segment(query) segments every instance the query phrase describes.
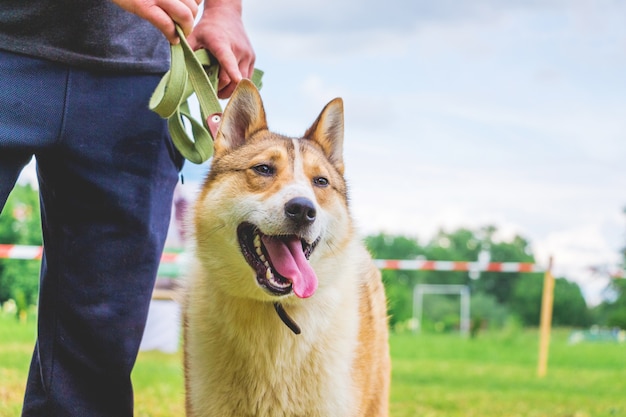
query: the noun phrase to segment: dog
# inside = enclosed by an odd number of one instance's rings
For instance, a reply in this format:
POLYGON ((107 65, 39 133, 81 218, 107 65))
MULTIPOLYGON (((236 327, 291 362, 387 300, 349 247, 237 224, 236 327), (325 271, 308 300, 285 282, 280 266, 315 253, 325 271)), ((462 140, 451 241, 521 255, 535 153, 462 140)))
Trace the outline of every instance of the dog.
POLYGON ((343 158, 343 102, 339 97, 328 103, 302 138, 291 138, 268 131, 265 112, 259 93, 251 82, 242 80, 227 105, 214 144, 214 155, 209 172, 200 189, 191 216, 194 252, 183 309, 183 338, 186 409, 188 417, 302 416, 315 417, 388 416, 390 365, 386 300, 380 274, 355 231, 349 210, 343 158))

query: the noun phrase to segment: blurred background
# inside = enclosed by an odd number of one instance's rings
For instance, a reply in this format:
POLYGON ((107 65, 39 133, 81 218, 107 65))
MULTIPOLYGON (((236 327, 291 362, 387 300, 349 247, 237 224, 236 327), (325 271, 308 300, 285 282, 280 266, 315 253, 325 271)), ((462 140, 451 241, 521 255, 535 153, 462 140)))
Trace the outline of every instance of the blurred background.
MULTIPOLYGON (((626 415, 624 398, 626 321, 626 134, 626 2, 615 0, 478 0, 474 1, 430 0, 320 0, 313 3, 289 0, 244 0, 244 21, 257 54, 257 67, 265 71, 262 92, 270 129, 294 137, 302 135, 328 101, 341 95, 345 106, 345 156, 351 208, 359 230, 375 258, 411 260, 531 263, 544 270, 553 256, 555 281, 551 378, 538 383, 534 371, 544 273, 465 271, 383 270, 389 304, 393 364, 392 410, 396 416, 428 415, 433 416, 555 416, 626 415), (415 288, 434 284, 457 285, 470 289, 470 338, 455 337, 461 327, 459 294, 431 294, 422 298, 421 337, 415 337, 415 288)), ((0 396, 13 406, 0 407, 0 416, 18 413, 34 332, 34 307, 36 303, 39 265, 25 254, 21 259, 7 259, 7 246, 0 248, 0 341, 2 386, 0 396), (29 325, 19 328, 6 318, 16 314, 29 325)), ((146 334, 154 339, 143 347, 177 353, 179 345, 179 314, 168 295, 184 268, 184 231, 179 227, 211 162, 202 165, 186 164, 175 196, 172 224, 159 281, 162 292, 155 299, 146 334)), ((138 415, 181 415, 182 403, 180 357, 147 355, 138 358, 138 415)), ((36 178, 33 163, 25 170, 0 219, 0 245, 41 245, 36 178)))
MULTIPOLYGON (((397 0, 385 2, 355 0, 304 2, 269 0, 244 2, 244 21, 257 54, 257 67, 265 71, 262 93, 271 129, 292 136, 301 136, 327 102, 340 95, 346 103, 345 154, 352 209, 359 229, 377 258, 476 261, 481 253, 488 261, 533 262, 546 267, 550 256, 554 257, 554 275, 576 286, 588 308, 615 301, 622 293, 612 277, 623 275, 626 238, 626 3, 620 1, 562 0, 522 1, 478 0, 473 2, 397 0), (411 250, 389 250, 396 238, 410 241, 411 250), (496 253, 498 245, 511 246, 510 250, 496 253)), ((516 286, 516 277, 494 281, 508 290, 491 289, 465 274, 440 273, 426 279, 423 274, 388 271, 387 283, 398 283, 403 275, 409 289, 419 282, 464 283, 506 305, 516 286)), ((210 161, 200 166, 186 162, 176 199, 179 221, 184 208, 192 203, 199 184, 209 168, 210 161)), ((17 208, 4 214, 5 221, 24 221, 36 212, 17 208)), ((174 221, 168 247, 182 247, 178 222, 174 221)), ((20 184, 36 184, 33 163, 24 171, 20 184)), ((0 237, 4 243, 26 243, 14 234, 0 237)))

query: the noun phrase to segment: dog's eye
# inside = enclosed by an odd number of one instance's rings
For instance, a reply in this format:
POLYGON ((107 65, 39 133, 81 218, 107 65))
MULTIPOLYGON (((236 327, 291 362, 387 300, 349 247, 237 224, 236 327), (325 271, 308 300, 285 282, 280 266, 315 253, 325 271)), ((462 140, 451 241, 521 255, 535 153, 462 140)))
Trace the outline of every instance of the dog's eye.
POLYGON ((315 177, 313 180, 313 182, 316 186, 321 187, 325 187, 329 185, 329 181, 327 178, 323 177, 315 177))
POLYGON ((274 174, 275 172, 275 168, 267 164, 258 164, 253 167, 253 170, 259 174, 262 175, 266 176, 270 176, 274 174))

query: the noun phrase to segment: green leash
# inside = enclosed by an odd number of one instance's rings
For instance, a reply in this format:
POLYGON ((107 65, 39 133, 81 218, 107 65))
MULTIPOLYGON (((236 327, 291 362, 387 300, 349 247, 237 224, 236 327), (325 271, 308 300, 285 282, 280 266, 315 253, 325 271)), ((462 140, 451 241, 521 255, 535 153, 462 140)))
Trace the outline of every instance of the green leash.
MULTIPOLYGON (((149 103, 149 108, 167 120, 168 126, 173 142, 183 156, 190 161, 200 165, 213 155, 213 143, 222 115, 222 109, 216 92, 218 83, 219 63, 203 49, 194 52, 186 40, 181 28, 177 24, 176 29, 181 41, 178 45, 171 45, 171 68, 163 77, 154 91, 149 103), (197 121, 191 116, 188 99, 195 92, 199 105, 203 123, 197 121), (184 118, 191 124, 192 137, 185 131, 184 118)), ((255 68, 251 81, 260 89, 262 85, 261 79, 263 72, 255 68)))

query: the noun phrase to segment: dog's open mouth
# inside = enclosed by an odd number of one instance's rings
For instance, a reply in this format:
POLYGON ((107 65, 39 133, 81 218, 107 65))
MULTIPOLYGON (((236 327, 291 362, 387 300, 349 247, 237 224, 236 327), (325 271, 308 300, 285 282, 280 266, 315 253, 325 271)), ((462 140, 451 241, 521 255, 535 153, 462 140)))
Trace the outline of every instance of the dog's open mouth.
POLYGON ((320 238, 311 244, 294 235, 271 236, 262 234, 257 227, 249 223, 241 223, 238 228, 237 232, 240 245, 243 256, 256 273, 256 278, 259 285, 270 293, 278 296, 288 294, 293 291, 300 298, 311 297, 317 288, 317 277, 308 260, 320 238))

